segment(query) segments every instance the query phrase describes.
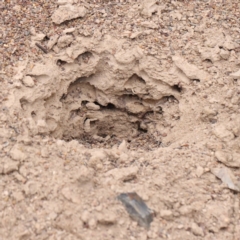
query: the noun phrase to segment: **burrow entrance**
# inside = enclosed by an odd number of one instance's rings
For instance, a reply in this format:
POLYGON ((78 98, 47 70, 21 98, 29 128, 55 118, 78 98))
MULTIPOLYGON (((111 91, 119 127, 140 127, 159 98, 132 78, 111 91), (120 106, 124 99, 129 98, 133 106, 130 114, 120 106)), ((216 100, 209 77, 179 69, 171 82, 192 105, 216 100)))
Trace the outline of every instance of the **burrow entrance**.
POLYGON ((164 97, 159 101, 155 101, 151 99, 142 99, 146 93, 137 94, 132 92, 133 86, 145 86, 145 81, 140 77, 134 74, 124 83, 124 91, 120 91, 110 98, 108 94, 98 89, 90 83, 97 77, 93 76, 80 78, 70 84, 67 93, 62 96, 61 100, 63 108, 67 114, 64 122, 68 122, 68 127, 64 129, 62 138, 67 141, 76 139, 83 144, 92 144, 105 147, 120 143, 125 138, 131 145, 138 146, 143 146, 151 148, 160 146, 161 142, 161 133, 157 131, 156 127, 157 123, 164 122, 163 117, 163 110, 162 105, 174 104, 177 105, 177 100, 172 96, 164 97))
POLYGON ((32 78, 36 84, 35 88, 28 89, 24 94, 20 94, 19 99, 20 104, 25 116, 29 120, 28 125, 31 134, 35 134, 48 135, 68 141, 75 139, 88 147, 98 146, 101 147, 110 147, 121 142, 125 138, 134 149, 139 147, 150 149, 160 146, 162 137, 166 133, 165 129, 172 127, 168 120, 177 120, 180 118, 178 106, 178 99, 182 88, 172 80, 173 76, 155 71, 159 64, 157 59, 146 57, 139 59, 132 58, 130 63, 123 63, 117 59, 105 53, 101 55, 89 51, 85 51, 75 57, 74 61, 70 61, 65 57, 61 56, 53 61, 42 64, 36 64, 34 68, 26 74, 25 78, 32 78))

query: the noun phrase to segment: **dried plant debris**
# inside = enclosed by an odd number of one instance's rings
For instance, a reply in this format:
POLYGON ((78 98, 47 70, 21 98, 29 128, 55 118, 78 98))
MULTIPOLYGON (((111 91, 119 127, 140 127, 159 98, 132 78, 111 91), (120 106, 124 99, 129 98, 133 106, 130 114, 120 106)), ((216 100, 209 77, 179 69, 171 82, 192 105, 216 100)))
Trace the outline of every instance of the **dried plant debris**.
POLYGON ((135 192, 131 192, 127 193, 122 193, 116 198, 122 202, 131 218, 138 222, 139 225, 147 229, 149 229, 150 225, 153 220, 153 211, 150 209, 148 207, 139 195, 135 192))
POLYGON ((239 192, 240 192, 240 182, 232 172, 230 169, 224 167, 222 168, 214 168, 211 170, 213 174, 217 177, 222 180, 222 182, 226 184, 227 185, 229 189, 239 192))

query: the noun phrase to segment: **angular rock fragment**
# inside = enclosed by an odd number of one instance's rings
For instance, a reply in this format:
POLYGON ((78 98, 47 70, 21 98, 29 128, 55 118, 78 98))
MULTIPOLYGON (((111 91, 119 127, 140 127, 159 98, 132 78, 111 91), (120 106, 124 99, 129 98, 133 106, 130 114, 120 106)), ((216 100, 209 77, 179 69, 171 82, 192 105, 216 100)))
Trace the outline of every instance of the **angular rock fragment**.
POLYGON ((227 60, 229 58, 230 54, 230 52, 226 50, 222 49, 220 51, 220 56, 225 60, 227 60))
POLYGON ((58 40, 58 44, 57 44, 59 48, 63 48, 68 46, 68 45, 72 43, 73 39, 73 36, 69 35, 65 35, 61 36, 58 40))
POLYGON ((157 2, 156 0, 146 0, 142 2, 142 14, 146 16, 151 17, 153 13, 157 12, 158 11, 158 7, 157 2))
POLYGON ((175 64, 188 78, 193 80, 195 79, 202 80, 204 81, 209 80, 210 77, 208 73, 200 69, 199 69, 194 65, 187 62, 187 60, 186 60, 180 56, 173 56, 172 58, 175 64))
POLYGON ((79 6, 68 5, 65 5, 61 6, 56 10, 52 16, 52 21, 57 24, 60 24, 66 21, 74 19, 81 17, 83 17, 86 15, 87 11, 85 7, 79 6))
POLYGON ((106 173, 106 176, 113 176, 114 179, 118 181, 122 181, 125 182, 130 181, 135 178, 136 178, 139 168, 135 166, 134 167, 122 168, 116 168, 111 170, 106 173))
POLYGON ((221 162, 225 165, 231 167, 239 167, 240 169, 240 154, 236 153, 234 153, 223 151, 216 151, 215 153, 215 157, 221 162))
POLYGON ((2 165, 0 169, 0 174, 9 174, 15 171, 19 171, 18 170, 20 163, 20 162, 9 159, 4 159, 2 163, 0 164, 2 165))
POLYGON ((194 235, 199 236, 204 236, 204 232, 202 228, 197 225, 197 224, 193 222, 191 225, 191 230, 194 235))
POLYGON ((208 107, 204 107, 201 113, 201 120, 205 122, 213 122, 217 121, 217 117, 216 117, 218 113, 217 111, 212 109, 208 107))
POLYGON ((21 151, 19 146, 15 145, 11 150, 9 154, 10 156, 13 160, 22 162, 23 161, 27 158, 27 155, 23 152, 21 151))
POLYGON ((96 111, 99 110, 100 110, 100 106, 95 104, 95 103, 90 102, 86 104, 87 109, 96 111))
POLYGON ((122 193, 116 198, 122 202, 125 207, 125 208, 132 219, 138 222, 139 225, 147 229, 149 229, 150 225, 153 220, 153 211, 150 209, 148 207, 137 193, 133 192, 128 192, 130 193, 122 193))
MULTIPOLYGON (((203 61, 205 60, 209 60, 214 63, 215 62, 219 61, 221 59, 219 53, 220 55, 220 50, 218 46, 217 46, 213 48, 205 47, 199 47, 199 52, 201 55, 201 57, 203 61)), ((225 56, 224 54, 223 56, 225 56)))
POLYGON ((101 213, 97 214, 97 222, 103 225, 111 225, 116 223, 117 219, 117 217, 115 213, 108 211, 109 212, 101 213))
POLYGON ((57 42, 59 37, 60 36, 56 34, 52 36, 51 37, 47 44, 47 47, 49 50, 53 48, 53 47, 57 42))
POLYGON ((227 185, 229 189, 239 192, 240 192, 240 182, 235 176, 232 172, 232 171, 227 168, 223 167, 224 168, 215 168, 211 169, 211 172, 217 177, 222 180, 222 182, 226 184, 227 185))
POLYGON ((232 37, 228 35, 225 37, 225 43, 224 41, 223 47, 228 50, 232 50, 238 47, 239 47, 239 45, 233 41, 232 37))
POLYGON ((238 70, 238 71, 230 74, 230 76, 234 78, 235 79, 240 79, 240 70, 238 70))
POLYGON ((224 125, 220 125, 216 126, 213 130, 213 134, 217 137, 223 140, 224 141, 229 141, 234 139, 235 138, 233 133, 227 129, 228 128, 224 125))

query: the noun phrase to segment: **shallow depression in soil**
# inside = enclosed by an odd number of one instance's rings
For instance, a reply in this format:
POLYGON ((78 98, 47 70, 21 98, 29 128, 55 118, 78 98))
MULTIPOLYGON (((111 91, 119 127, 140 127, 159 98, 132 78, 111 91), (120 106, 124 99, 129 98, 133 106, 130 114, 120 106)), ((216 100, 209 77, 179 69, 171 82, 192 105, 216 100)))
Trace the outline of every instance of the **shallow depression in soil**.
POLYGON ((161 68, 161 61, 151 56, 145 56, 140 48, 122 49, 117 40, 106 38, 104 43, 95 41, 94 47, 83 37, 80 41, 63 50, 54 57, 46 57, 42 62, 27 64, 23 81, 25 90, 15 91, 15 103, 25 120, 28 133, 32 135, 38 134, 51 136, 69 141, 75 139, 83 143, 96 143, 107 142, 111 145, 126 139, 130 142, 137 139, 141 140, 141 144, 160 146, 162 130, 168 126, 168 117, 173 115, 176 121, 180 118, 178 104, 180 97, 181 88, 178 84, 179 78, 175 75, 168 72, 163 72, 161 68), (112 49, 119 49, 116 54, 112 54, 112 49), (27 83, 32 82, 36 83, 33 86, 27 83))

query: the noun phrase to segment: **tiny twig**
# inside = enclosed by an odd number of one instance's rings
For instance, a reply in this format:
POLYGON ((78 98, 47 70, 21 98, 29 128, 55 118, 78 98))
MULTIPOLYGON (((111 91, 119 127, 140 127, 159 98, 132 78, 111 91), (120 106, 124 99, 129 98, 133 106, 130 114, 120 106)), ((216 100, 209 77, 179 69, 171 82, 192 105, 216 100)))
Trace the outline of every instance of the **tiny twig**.
POLYGON ((43 46, 38 43, 35 43, 35 45, 45 53, 47 54, 48 53, 47 49, 43 47, 43 46))

